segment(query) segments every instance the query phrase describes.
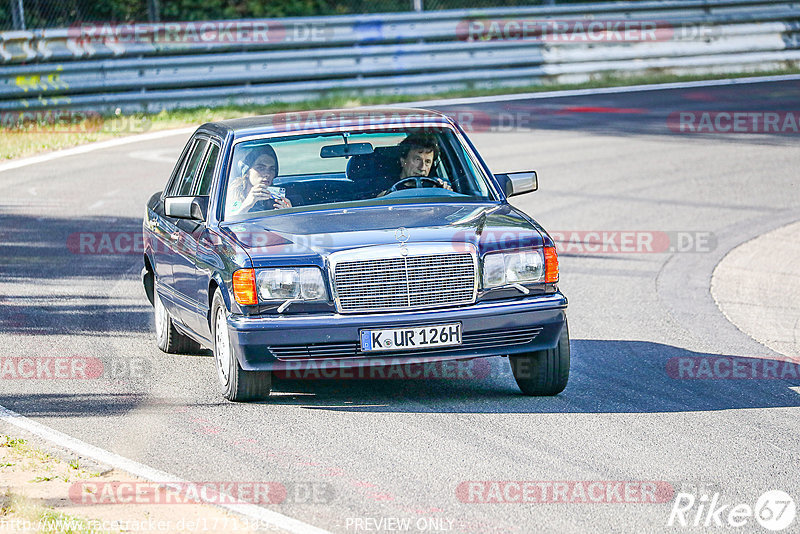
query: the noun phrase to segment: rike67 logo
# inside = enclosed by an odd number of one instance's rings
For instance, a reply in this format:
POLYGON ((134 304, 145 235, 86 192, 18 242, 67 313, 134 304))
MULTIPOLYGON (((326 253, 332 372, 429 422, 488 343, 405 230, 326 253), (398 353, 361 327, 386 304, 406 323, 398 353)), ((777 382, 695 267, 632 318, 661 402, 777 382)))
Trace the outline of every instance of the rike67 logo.
POLYGON ((796 516, 796 505, 791 495, 779 490, 771 490, 758 497, 754 507, 746 503, 730 504, 722 504, 719 492, 710 496, 704 492, 699 498, 691 493, 678 493, 675 499, 666 526, 699 527, 706 529, 715 527, 731 529, 751 525, 753 517, 764 528, 771 531, 781 531, 793 524, 796 516))

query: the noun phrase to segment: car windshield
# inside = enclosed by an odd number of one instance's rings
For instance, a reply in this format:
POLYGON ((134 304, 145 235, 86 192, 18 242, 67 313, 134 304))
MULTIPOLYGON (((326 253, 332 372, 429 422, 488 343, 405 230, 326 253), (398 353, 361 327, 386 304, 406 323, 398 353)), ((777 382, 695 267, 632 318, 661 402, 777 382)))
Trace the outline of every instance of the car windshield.
POLYGON ((319 133, 243 141, 234 145, 224 198, 225 220, 237 220, 289 209, 295 211, 317 207, 422 202, 470 202, 495 200, 484 171, 471 156, 451 129, 427 127, 361 132, 319 133))

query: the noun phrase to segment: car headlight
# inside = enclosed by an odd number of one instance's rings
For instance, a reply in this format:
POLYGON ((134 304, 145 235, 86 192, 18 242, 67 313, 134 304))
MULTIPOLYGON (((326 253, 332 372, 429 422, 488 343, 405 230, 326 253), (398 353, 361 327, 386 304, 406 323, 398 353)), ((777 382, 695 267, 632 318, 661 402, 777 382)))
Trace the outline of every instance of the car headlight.
POLYGON ((321 270, 315 267, 304 267, 300 268, 256 269, 256 284, 260 300, 284 300, 295 299, 315 301, 328 300, 327 290, 325 286, 321 270))
POLYGON ((545 281, 545 263, 543 253, 540 249, 486 254, 483 261, 483 288, 488 288, 517 283, 533 283, 545 281))

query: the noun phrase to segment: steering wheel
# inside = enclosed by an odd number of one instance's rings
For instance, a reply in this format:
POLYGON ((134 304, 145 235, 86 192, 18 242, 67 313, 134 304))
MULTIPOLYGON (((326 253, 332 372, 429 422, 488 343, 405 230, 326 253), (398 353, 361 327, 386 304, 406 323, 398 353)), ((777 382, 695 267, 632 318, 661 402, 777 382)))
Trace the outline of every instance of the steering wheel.
POLYGON ((398 187, 402 184, 409 182, 414 181, 415 185, 414 188, 422 188, 427 186, 422 185, 426 182, 432 184, 432 187, 444 188, 440 180, 422 176, 411 176, 402 179, 398 181, 388 189, 387 194, 398 191, 398 187))

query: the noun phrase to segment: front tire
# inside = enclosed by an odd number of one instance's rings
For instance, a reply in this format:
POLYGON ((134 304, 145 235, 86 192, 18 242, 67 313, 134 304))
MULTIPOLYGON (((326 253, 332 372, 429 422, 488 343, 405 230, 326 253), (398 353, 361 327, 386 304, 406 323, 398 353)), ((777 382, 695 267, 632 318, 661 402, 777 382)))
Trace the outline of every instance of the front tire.
POLYGON ((200 351, 200 345, 192 339, 177 330, 157 291, 154 290, 154 318, 158 348, 164 352, 170 354, 194 354, 200 351))
POLYGON ((263 399, 270 396, 272 373, 268 371, 246 371, 242 369, 234 353, 230 338, 227 320, 227 309, 219 289, 216 289, 212 303, 211 325, 214 343, 213 350, 218 379, 224 397, 230 401, 239 402, 244 402, 263 399))
POLYGON ((550 396, 558 394, 565 389, 568 381, 570 365, 570 353, 568 325, 565 321, 558 343, 555 348, 509 356, 512 372, 517 383, 523 394, 534 396, 550 396))

